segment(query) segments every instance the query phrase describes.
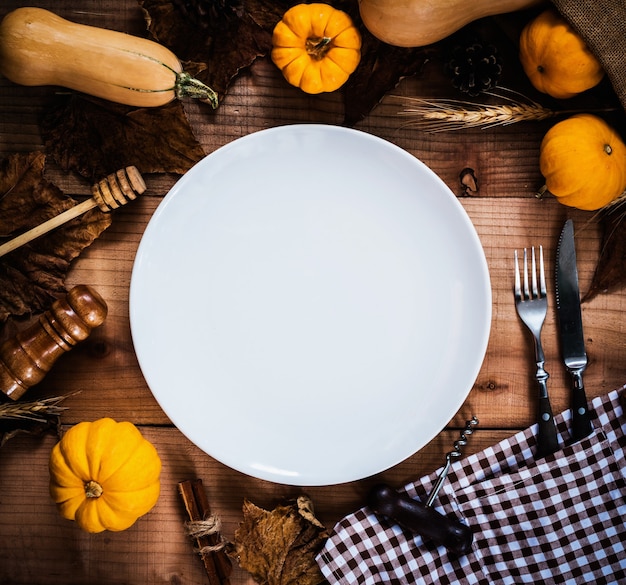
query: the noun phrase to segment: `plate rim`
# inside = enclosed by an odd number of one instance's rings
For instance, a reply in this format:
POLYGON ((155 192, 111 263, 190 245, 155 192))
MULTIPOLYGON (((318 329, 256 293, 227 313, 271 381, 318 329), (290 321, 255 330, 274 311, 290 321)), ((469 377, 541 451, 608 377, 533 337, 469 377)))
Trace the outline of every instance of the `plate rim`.
POLYGON ((488 264, 483 246, 475 226, 462 204, 443 180, 424 162, 403 148, 379 136, 357 129, 324 124, 288 124, 255 131, 235 139, 216 149, 201 159, 174 184, 165 195, 150 218, 142 236, 134 259, 130 282, 129 305, 129 315, 132 341, 143 377, 154 398, 177 429, 206 454, 230 468, 252 477, 281 484, 315 486, 334 485, 363 479, 373 474, 347 473, 342 477, 329 478, 322 475, 318 481, 300 481, 294 477, 286 478, 271 472, 259 472, 217 456, 198 444, 188 433, 184 426, 172 419, 158 392, 154 390, 149 380, 150 376, 145 369, 145 361, 137 340, 139 335, 136 322, 137 284, 139 269, 153 226, 165 212, 168 202, 182 192, 189 181, 193 181, 198 171, 193 171, 201 165, 208 165, 213 157, 228 156, 229 151, 250 140, 260 140, 275 133, 289 133, 307 131, 351 134, 357 139, 366 139, 384 147, 405 158, 435 179, 446 193, 466 226, 475 248, 479 253, 474 259, 479 261, 481 273, 476 286, 481 289, 484 302, 481 308, 484 312, 480 334, 481 338, 476 340, 477 356, 467 389, 460 393, 448 420, 435 434, 411 445, 410 454, 406 452, 384 463, 374 474, 391 468, 418 452, 429 442, 435 438, 455 416, 471 392, 484 362, 491 332, 492 316, 492 291, 488 264))

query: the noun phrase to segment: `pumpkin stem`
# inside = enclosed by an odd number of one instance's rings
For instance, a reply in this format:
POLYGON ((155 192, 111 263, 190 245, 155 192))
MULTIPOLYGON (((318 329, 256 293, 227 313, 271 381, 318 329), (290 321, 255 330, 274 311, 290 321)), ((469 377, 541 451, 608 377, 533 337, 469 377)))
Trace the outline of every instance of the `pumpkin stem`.
POLYGON ((101 496, 103 492, 102 486, 97 482, 93 480, 89 480, 84 486, 86 498, 97 498, 101 496))
POLYGON ((215 110, 218 106, 218 97, 215 91, 203 83, 199 80, 194 78, 186 72, 178 73, 175 86, 175 92, 178 99, 189 97, 207 101, 215 110))
POLYGON ((548 190, 547 185, 544 184, 538 191, 535 195, 537 199, 542 199, 545 195, 549 195, 550 191, 548 190))
POLYGON ((320 60, 324 58, 330 47, 329 46, 332 41, 332 37, 316 37, 312 38, 308 38, 306 42, 306 50, 309 55, 318 60, 320 60))

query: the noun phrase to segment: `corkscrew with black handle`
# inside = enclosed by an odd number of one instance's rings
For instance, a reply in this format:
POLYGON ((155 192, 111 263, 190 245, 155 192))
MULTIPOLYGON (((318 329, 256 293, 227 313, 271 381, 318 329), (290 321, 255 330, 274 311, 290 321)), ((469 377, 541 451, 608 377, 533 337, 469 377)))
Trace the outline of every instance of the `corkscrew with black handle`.
POLYGON ((374 513, 380 515, 404 528, 438 544, 442 545, 452 553, 461 556, 466 554, 470 551, 473 540, 473 534, 471 528, 454 517, 445 516, 435 510, 432 506, 447 476, 453 460, 461 456, 461 447, 467 444, 467 437, 473 433, 473 429, 479 422, 475 416, 467 423, 459 438, 454 444, 454 450, 446 454, 446 462, 425 504, 399 492, 385 484, 379 484, 372 489, 368 498, 368 504, 374 513))

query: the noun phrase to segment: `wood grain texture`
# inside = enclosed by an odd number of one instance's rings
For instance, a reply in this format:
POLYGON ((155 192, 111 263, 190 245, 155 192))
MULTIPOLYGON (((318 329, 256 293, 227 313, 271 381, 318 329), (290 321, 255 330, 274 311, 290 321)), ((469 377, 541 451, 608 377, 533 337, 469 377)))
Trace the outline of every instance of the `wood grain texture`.
MULTIPOLYGON (((55 438, 18 437, 0 452, 0 501, 2 509, 0 519, 0 583, 31 585, 38 583, 65 585, 90 583, 123 584, 201 584, 207 581, 201 560, 194 552, 193 542, 184 532, 186 513, 177 491, 177 482, 192 478, 202 478, 213 513, 222 519, 222 537, 230 540, 242 519, 241 509, 244 497, 269 510, 284 499, 300 495, 301 490, 245 477, 216 462, 201 452, 176 430, 169 428, 142 427, 143 435, 155 445, 163 461, 162 493, 155 508, 125 532, 93 535, 81 532, 73 523, 60 517, 48 495, 48 457, 55 438)), ((369 489, 375 484, 373 479, 337 486, 311 488, 306 490, 316 504, 316 514, 329 527, 340 517, 361 506, 369 489)), ((445 431, 418 454, 378 477, 396 487, 435 469, 444 463, 441 453, 450 450, 459 432, 445 431)), ((508 433, 504 432, 477 432, 464 450, 468 454, 486 447, 508 433)), ((235 565, 230 583, 251 585, 255 582, 235 565)))
MULTIPOLYGON (((134 422, 155 445, 163 461, 162 494, 155 509, 125 532, 87 535, 59 517, 48 494, 48 456, 56 438, 15 437, 0 450, 0 583, 27 584, 186 584, 206 582, 203 567, 183 529, 185 514, 176 491, 177 482, 198 477, 203 480, 213 512, 223 518, 223 536, 231 539, 240 520, 244 497, 268 509, 302 490, 249 478, 222 465, 191 444, 171 423, 153 397, 136 362, 129 322, 128 295, 135 254, 147 223, 177 177, 156 174, 146 177, 147 191, 142 197, 113 213, 113 225, 73 263, 66 285, 89 284, 105 298, 110 311, 105 323, 84 342, 62 357, 42 383, 29 391, 31 398, 67 394, 64 427, 105 416, 134 422)), ((534 195, 543 182, 538 169, 538 145, 551 122, 529 122, 505 127, 429 134, 405 125, 396 96, 445 97, 450 88, 433 62, 417 77, 403 80, 356 128, 394 142, 429 165, 459 197, 464 194, 459 175, 466 166, 474 170, 480 189, 472 196, 459 199, 475 226, 486 254, 492 283, 493 313, 491 336, 485 360, 468 399, 444 431, 418 453, 377 477, 344 485, 307 489, 323 522, 329 527, 345 514, 360 506, 373 482, 381 478, 397 487, 439 468, 466 420, 476 414, 481 425, 464 452, 472 454, 534 422, 535 388, 531 338, 517 317, 513 302, 513 249, 543 244, 550 281, 553 275, 557 238, 565 218, 574 218, 581 289, 585 291, 591 281, 599 252, 601 234, 594 214, 565 208, 552 198, 538 200, 534 195)), ((185 102, 185 110, 196 135, 207 154, 243 135, 274 126, 296 123, 341 124, 344 112, 340 93, 310 97, 287 85, 269 59, 260 59, 237 79, 216 113, 199 104, 185 102)), ((590 362, 584 379, 589 397, 601 395, 626 382, 626 291, 600 295, 582 306, 590 362)), ((43 149, 37 120, 55 88, 24 88, 0 78, 0 155, 43 149)), ((38 0, 36 4, 74 20, 142 35, 142 13, 133 0, 38 0)), ((559 359, 553 286, 551 281, 548 316, 543 335, 554 412, 569 408, 569 382, 559 359)), ((68 194, 79 199, 90 197, 89 183, 50 164, 46 175, 68 194)), ((250 577, 235 567, 232 584, 252 585, 250 577)), ((0 16, 25 2, 5 0, 0 9, 0 16)), ((232 435, 223 440, 240 440, 235 420, 232 435)), ((319 432, 332 432, 321 420, 319 432)))

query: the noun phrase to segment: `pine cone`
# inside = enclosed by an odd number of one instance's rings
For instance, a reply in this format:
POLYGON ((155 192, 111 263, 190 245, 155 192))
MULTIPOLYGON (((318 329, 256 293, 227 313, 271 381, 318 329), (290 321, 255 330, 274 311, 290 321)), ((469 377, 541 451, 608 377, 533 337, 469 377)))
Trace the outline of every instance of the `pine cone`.
POLYGON ((223 24, 241 16, 243 9, 243 0, 173 0, 173 4, 179 9, 183 16, 189 20, 194 24, 204 29, 219 29, 223 24))
POLYGON ((496 85, 502 70, 500 59, 496 49, 493 45, 484 45, 479 42, 474 42, 466 46, 456 46, 451 52, 445 68, 452 81, 452 85, 461 91, 475 97, 484 91, 491 89, 496 85))

